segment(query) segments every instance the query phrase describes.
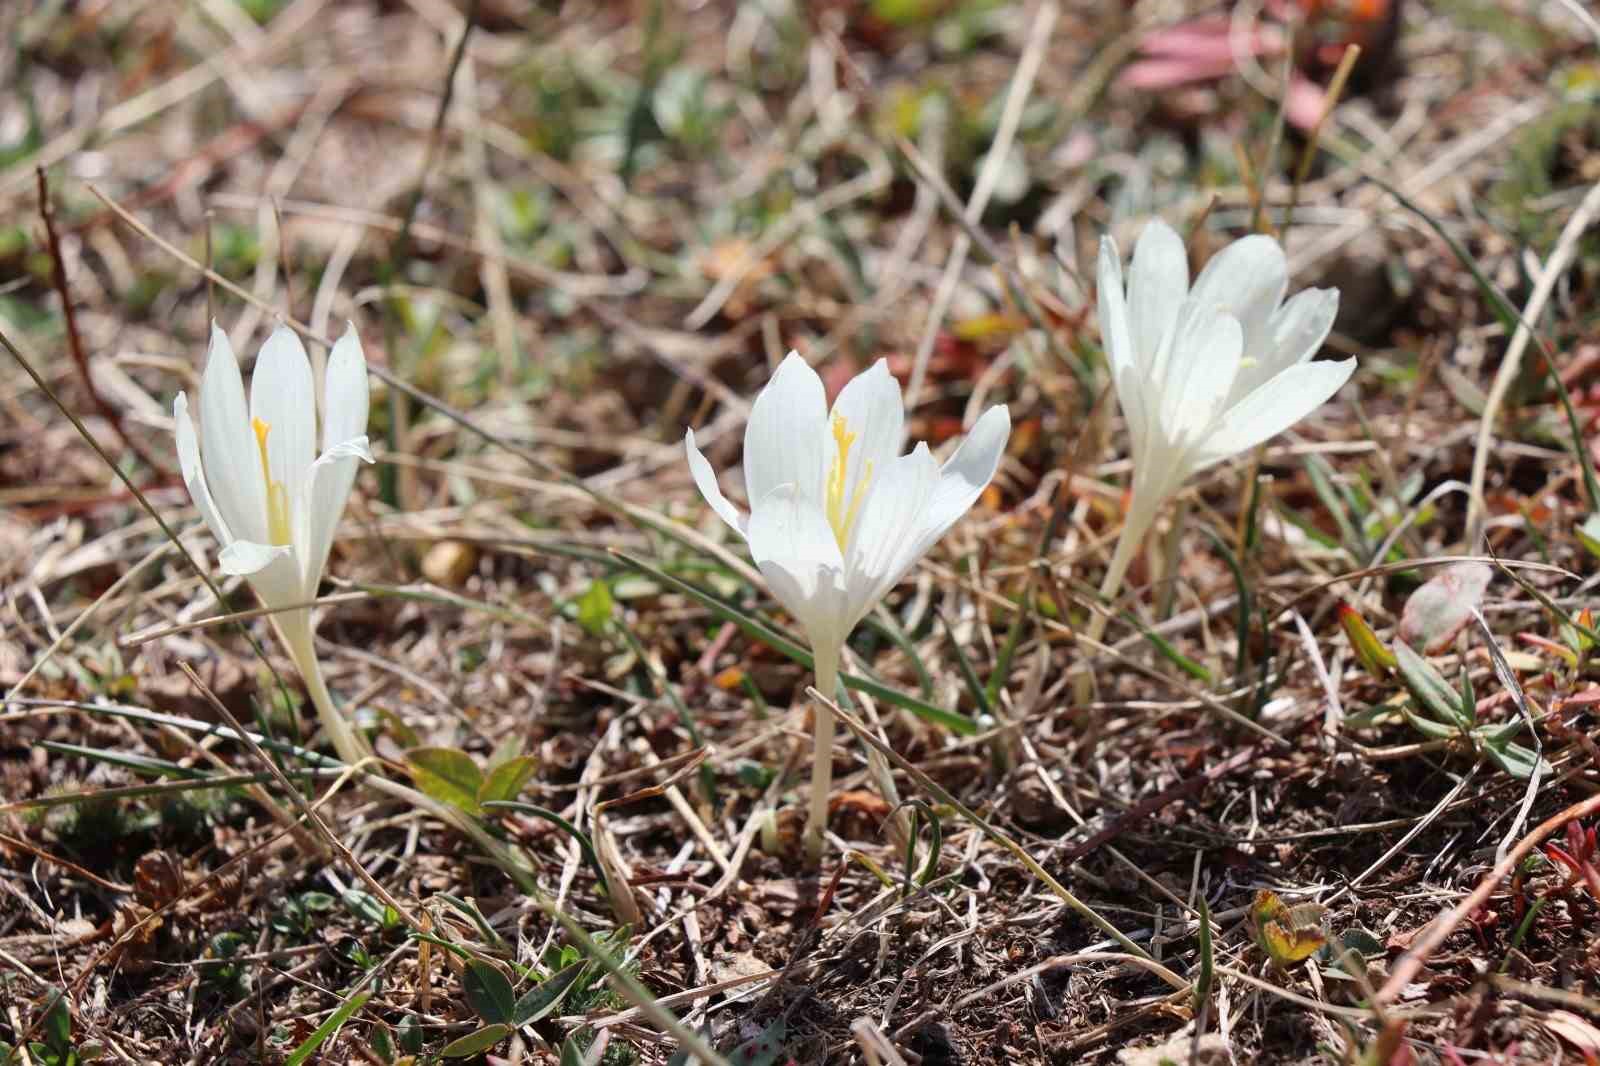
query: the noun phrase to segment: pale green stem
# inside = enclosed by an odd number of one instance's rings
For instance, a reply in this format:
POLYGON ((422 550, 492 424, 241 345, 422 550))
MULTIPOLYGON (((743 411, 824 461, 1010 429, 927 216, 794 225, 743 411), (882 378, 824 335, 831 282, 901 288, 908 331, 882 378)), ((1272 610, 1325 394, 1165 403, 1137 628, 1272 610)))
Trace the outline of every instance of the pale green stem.
MULTIPOLYGON (((1089 641, 1099 642, 1104 634, 1110 619, 1110 607, 1118 593, 1134 556, 1155 518, 1160 502, 1149 506, 1142 505, 1136 491, 1130 512, 1121 532, 1099 591, 1103 609, 1092 613, 1085 634, 1089 641)), ((1092 673, 1086 670, 1078 679, 1075 689, 1076 700, 1080 703, 1086 702, 1091 695, 1092 673)))
MULTIPOLYGON (((310 612, 303 610, 282 613, 273 617, 280 636, 302 676, 323 728, 340 759, 352 767, 376 763, 376 756, 366 739, 335 706, 326 684, 314 649, 310 612)), ((524 891, 534 892, 536 886, 530 870, 505 843, 497 839, 475 818, 468 813, 408 786, 368 772, 363 781, 375 790, 404 801, 453 825, 474 841, 492 861, 514 879, 524 891)))
MULTIPOLYGON (((811 792, 808 816, 803 835, 804 851, 808 865, 820 866, 828 817, 828 802, 831 789, 835 722, 832 710, 827 705, 819 705, 814 711, 814 741, 811 792)), ((813 647, 815 688, 830 700, 836 692, 840 649, 832 645, 817 645, 813 647)))
POLYGON ((305 683, 321 724, 340 759, 351 766, 373 757, 374 752, 364 737, 350 723, 334 704, 323 677, 315 651, 309 610, 295 610, 274 616, 275 625, 305 683))

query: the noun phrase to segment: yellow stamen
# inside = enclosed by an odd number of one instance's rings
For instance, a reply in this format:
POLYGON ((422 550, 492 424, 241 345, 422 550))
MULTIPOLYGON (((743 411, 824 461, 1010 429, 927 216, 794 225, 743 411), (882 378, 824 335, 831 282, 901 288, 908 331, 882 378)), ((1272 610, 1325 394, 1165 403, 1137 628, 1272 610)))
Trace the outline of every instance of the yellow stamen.
POLYGON ((836 453, 825 489, 825 506, 827 517, 841 551, 846 551, 851 532, 873 472, 871 461, 867 463, 857 480, 853 491, 846 499, 849 452, 857 438, 857 434, 850 432, 843 417, 836 414, 832 417, 831 430, 836 446, 836 453))
POLYGON ((271 427, 269 423, 257 418, 252 418, 251 423, 257 441, 266 492, 267 516, 270 541, 273 545, 286 545, 291 543, 287 495, 283 482, 272 480, 267 442, 271 427))
POLYGON ((268 457, 267 441, 270 430, 270 424, 258 418, 252 418, 251 422, 253 430, 257 440, 263 473, 270 479, 270 469, 268 457))

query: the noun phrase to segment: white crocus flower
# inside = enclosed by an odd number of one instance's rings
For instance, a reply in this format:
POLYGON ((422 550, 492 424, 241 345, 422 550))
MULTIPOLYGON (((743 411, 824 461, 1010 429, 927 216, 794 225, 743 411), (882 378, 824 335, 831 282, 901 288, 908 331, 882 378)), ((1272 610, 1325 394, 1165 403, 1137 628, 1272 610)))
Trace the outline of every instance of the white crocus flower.
MULTIPOLYGON (((1155 219, 1141 232, 1125 286, 1120 255, 1112 237, 1103 237, 1099 257, 1099 315, 1104 347, 1130 436, 1134 471, 1130 510, 1101 591, 1108 598, 1116 593, 1134 552, 1161 507, 1192 474, 1261 443, 1292 426, 1330 398, 1355 372, 1355 359, 1312 362, 1331 328, 1339 305, 1336 289, 1307 289, 1286 300, 1288 265, 1279 243, 1265 235, 1245 236, 1215 254, 1191 287, 1185 245, 1171 227, 1155 219)), ((1090 630, 1094 638, 1103 632, 1105 616, 1097 614, 1090 630)))
MULTIPOLYGON (((901 456, 904 415, 900 386, 882 359, 844 386, 829 412, 821 379, 797 353, 790 353, 753 404, 745 434, 743 465, 752 514, 744 515, 722 495, 713 469, 696 446, 692 429, 686 436, 687 457, 697 487, 716 513, 747 540, 752 556, 776 598, 801 623, 811 644, 818 690, 831 697, 835 689, 840 653, 853 627, 974 503, 994 475, 1010 429, 1008 410, 1000 405, 986 410, 961 446, 941 467, 923 442, 901 456)), ((833 718, 824 707, 817 710, 811 805, 805 837, 808 856, 819 859, 831 778, 833 718)))
POLYGON ((264 344, 257 359, 248 404, 238 361, 224 332, 213 324, 209 353, 199 389, 199 434, 190 415, 188 396, 181 391, 175 400, 176 442, 182 476, 196 508, 220 544, 219 565, 226 574, 244 576, 266 607, 281 609, 269 616, 305 680, 324 726, 341 758, 353 762, 371 753, 369 746, 332 705, 313 650, 311 610, 303 605, 315 599, 336 529, 360 462, 373 462, 366 433, 369 401, 366 361, 353 325, 334 346, 328 360, 324 388, 320 456, 317 447, 317 409, 312 370, 302 343, 291 330, 279 326, 264 344))

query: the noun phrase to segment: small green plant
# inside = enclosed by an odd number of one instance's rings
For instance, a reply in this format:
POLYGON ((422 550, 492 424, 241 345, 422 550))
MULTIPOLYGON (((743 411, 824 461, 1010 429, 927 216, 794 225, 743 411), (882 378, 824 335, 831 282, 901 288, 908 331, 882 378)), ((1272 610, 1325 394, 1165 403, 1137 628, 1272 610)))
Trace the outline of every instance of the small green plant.
POLYGON ((333 896, 319 891, 309 891, 286 899, 270 920, 269 925, 274 932, 301 942, 312 936, 327 914, 335 908, 337 902, 333 896))
MULTIPOLYGON (((50 991, 42 1011, 42 1021, 35 1033, 42 1039, 30 1040, 26 1046, 26 1057, 39 1066, 76 1066, 81 1060, 72 1039, 72 1017, 65 996, 59 991, 50 991)), ((0 1041, 0 1066, 10 1066, 23 1061, 22 1049, 0 1041)))
POLYGON ((484 1051, 498 1043, 515 1029, 537 1021, 552 1013, 569 995, 590 969, 597 969, 590 960, 578 959, 553 972, 518 996, 511 980, 500 966, 480 959, 468 963, 463 979, 464 995, 469 1005, 485 1024, 472 1032, 451 1042, 440 1053, 445 1058, 467 1057, 484 1051))
POLYGON ((407 763, 417 787, 425 794, 475 817, 482 817, 485 803, 512 801, 516 799, 537 768, 536 758, 510 749, 494 753, 487 771, 481 770, 470 755, 456 748, 420 747, 407 752, 407 763))
POLYGON ((1460 689, 1453 687, 1436 668, 1404 642, 1396 640, 1393 646, 1397 672, 1410 697, 1411 706, 1402 706, 1401 713, 1413 728, 1430 739, 1463 741, 1518 779, 1527 779, 1537 770, 1543 775, 1551 769, 1538 753, 1510 739, 1523 731, 1526 723, 1519 717, 1507 723, 1479 725, 1476 716, 1476 700, 1468 672, 1462 669, 1460 689))

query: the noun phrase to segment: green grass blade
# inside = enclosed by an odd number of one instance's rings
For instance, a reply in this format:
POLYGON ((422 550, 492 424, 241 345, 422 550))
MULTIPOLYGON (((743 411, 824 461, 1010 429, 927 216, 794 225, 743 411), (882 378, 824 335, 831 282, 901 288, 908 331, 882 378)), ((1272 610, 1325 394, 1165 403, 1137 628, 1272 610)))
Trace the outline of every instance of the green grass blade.
POLYGON ((941 611, 937 615, 955 655, 959 672, 981 715, 988 716, 992 715, 992 709, 983 685, 955 634, 948 620, 941 611))
POLYGON ((568 833, 578 844, 588 864, 596 877, 602 892, 607 890, 607 882, 596 852, 589 837, 564 817, 543 807, 521 801, 489 801, 482 804, 486 808, 511 810, 551 822, 568 833))
MULTIPOLYGON (((808 669, 813 667, 813 659, 809 651, 749 614, 727 603, 712 593, 618 550, 614 556, 639 572, 696 600, 717 616, 736 625, 749 636, 765 644, 808 669)), ((841 672, 840 679, 844 685, 910 711, 925 720, 948 729, 959 735, 970 736, 979 732, 976 723, 966 716, 940 708, 871 679, 841 672)))
POLYGON ((371 998, 372 992, 362 992, 349 998, 330 1015, 328 1019, 291 1053, 285 1061, 285 1066, 301 1066, 358 1010, 371 998))

